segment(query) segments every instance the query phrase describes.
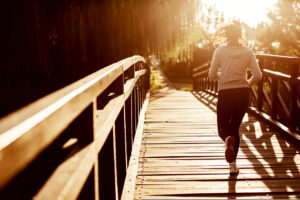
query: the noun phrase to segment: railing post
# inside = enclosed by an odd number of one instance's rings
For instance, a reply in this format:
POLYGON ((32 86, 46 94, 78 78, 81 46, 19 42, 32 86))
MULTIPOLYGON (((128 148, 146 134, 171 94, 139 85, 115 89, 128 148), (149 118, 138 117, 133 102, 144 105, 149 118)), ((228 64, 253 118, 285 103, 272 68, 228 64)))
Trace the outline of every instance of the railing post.
POLYGON ((137 120, 136 122, 137 118, 136 119, 137 113, 136 115, 137 111, 137 86, 135 85, 132 92, 133 96, 132 97, 132 135, 133 133, 132 137, 132 141, 134 139, 136 130, 137 120))
POLYGON ((146 83, 146 90, 150 89, 150 68, 148 64, 145 64, 145 67, 147 71, 147 74, 145 79, 146 83))
POLYGON ((125 181, 127 165, 126 166, 127 162, 126 147, 126 126, 124 116, 125 118, 125 114, 124 105, 115 123, 114 134, 114 138, 116 153, 115 151, 116 160, 115 158, 116 164, 118 192, 118 195, 119 199, 120 199, 124 182, 125 181))
POLYGON ((205 91, 208 91, 209 85, 209 81, 208 83, 209 80, 207 76, 205 79, 205 91))
MULTIPOLYGON (((259 81, 258 86, 258 104, 257 102, 258 108, 257 107, 258 111, 262 111, 263 99, 263 78, 259 81)), ((262 72, 263 70, 264 59, 263 58, 259 58, 259 66, 261 70, 262 72)))
POLYGON ((196 91, 196 79, 193 75, 193 90, 196 91))
POLYGON ((126 142, 127 166, 128 168, 128 165, 132 149, 133 141, 133 94, 130 94, 130 95, 126 101, 125 104, 125 108, 126 126, 126 142))
POLYGON ((211 81, 208 77, 208 88, 210 91, 211 93, 213 89, 212 87, 213 85, 212 84, 212 79, 211 81))
POLYGON ((115 200, 116 198, 116 190, 115 177, 116 171, 115 173, 114 154, 114 143, 113 128, 109 133, 108 137, 101 150, 98 158, 99 166, 99 185, 100 199, 110 199, 115 200))
POLYGON ((203 78, 198 77, 197 82, 197 88, 199 91, 203 91, 203 78))
POLYGON ((278 104, 278 81, 276 77, 272 78, 272 101, 271 116, 272 119, 277 120, 277 116, 278 104))
POLYGON ((294 131, 296 130, 296 118, 297 106, 298 88, 296 83, 296 79, 298 76, 298 69, 299 65, 298 63, 294 63, 293 65, 292 63, 291 69, 290 90, 290 100, 289 109, 290 113, 289 120, 290 129, 294 131))

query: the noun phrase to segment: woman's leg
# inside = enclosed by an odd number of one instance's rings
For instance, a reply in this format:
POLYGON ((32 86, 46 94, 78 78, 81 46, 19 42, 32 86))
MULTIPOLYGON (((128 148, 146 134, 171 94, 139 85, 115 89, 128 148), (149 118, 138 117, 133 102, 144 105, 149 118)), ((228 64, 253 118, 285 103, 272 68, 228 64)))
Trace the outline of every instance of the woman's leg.
POLYGON ((232 135, 231 128, 230 120, 231 118, 231 111, 232 113, 230 106, 231 105, 230 100, 228 97, 228 90, 221 90, 223 91, 219 91, 218 97, 217 108, 217 117, 218 133, 220 137, 224 142, 228 136, 232 135))
POLYGON ((234 149, 235 154, 237 155, 238 153, 240 141, 239 129, 243 118, 249 106, 249 91, 247 88, 243 88, 238 90, 239 97, 236 99, 238 100, 235 104, 234 108, 234 112, 232 112, 231 127, 232 132, 236 139, 236 141, 234 149))
MULTIPOLYGON (((239 132, 239 128, 246 111, 247 111, 249 103, 249 92, 248 88, 238 88, 236 89, 231 89, 219 91, 217 107, 217 115, 218 131, 219 135, 224 142, 228 136, 233 136, 235 141, 234 142, 234 150, 233 148, 234 153, 233 157, 228 160, 235 160, 238 152, 240 141, 239 132)), ((232 143, 232 140, 229 141, 232 143)))

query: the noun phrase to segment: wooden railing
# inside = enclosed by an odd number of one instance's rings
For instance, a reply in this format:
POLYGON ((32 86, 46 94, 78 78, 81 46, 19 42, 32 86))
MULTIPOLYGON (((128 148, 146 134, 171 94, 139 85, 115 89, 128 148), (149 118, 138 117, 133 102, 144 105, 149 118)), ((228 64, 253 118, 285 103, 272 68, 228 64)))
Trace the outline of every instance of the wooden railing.
MULTIPOLYGON (((295 137, 300 137, 295 132, 299 133, 300 125, 300 85, 299 68, 300 58, 296 57, 292 57, 272 55, 261 54, 256 56, 259 61, 259 65, 263 74, 263 78, 258 84, 251 87, 251 105, 249 109, 250 112, 263 119, 271 125, 281 131, 287 132, 295 137)), ((211 64, 208 62, 194 69, 193 74, 193 85, 194 91, 204 91, 216 96, 218 89, 218 82, 209 80, 208 75, 208 71, 211 64)))
POLYGON ((135 56, 123 60, 100 70, 81 80, 47 96, 10 115, 0 119, 0 199, 113 199, 120 199, 128 165, 139 116, 142 107, 149 87, 149 71, 143 57, 135 56))

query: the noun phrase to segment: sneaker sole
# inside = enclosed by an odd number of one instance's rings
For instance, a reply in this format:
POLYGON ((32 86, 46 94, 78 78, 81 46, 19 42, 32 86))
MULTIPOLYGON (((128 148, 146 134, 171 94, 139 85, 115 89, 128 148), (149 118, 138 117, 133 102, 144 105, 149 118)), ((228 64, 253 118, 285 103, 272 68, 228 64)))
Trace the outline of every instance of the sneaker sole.
POLYGON ((230 163, 234 161, 235 157, 234 149, 235 143, 235 138, 232 136, 228 136, 230 137, 227 137, 225 142, 226 142, 225 158, 228 163, 230 163))

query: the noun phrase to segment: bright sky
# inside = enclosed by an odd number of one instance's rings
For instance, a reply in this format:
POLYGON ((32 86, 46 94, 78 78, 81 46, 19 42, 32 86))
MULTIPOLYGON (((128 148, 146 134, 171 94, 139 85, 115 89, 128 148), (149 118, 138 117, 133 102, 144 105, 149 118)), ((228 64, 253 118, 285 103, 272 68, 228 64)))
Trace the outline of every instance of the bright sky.
POLYGON ((231 19, 241 20, 239 21, 244 22, 250 27, 254 28, 262 21, 266 21, 268 20, 267 15, 268 11, 272 10, 277 0, 203 0, 201 1, 205 4, 211 5, 215 5, 217 9, 224 13, 225 20, 226 19, 230 18, 231 19))

